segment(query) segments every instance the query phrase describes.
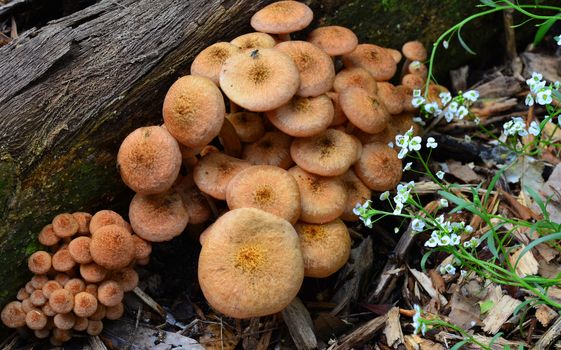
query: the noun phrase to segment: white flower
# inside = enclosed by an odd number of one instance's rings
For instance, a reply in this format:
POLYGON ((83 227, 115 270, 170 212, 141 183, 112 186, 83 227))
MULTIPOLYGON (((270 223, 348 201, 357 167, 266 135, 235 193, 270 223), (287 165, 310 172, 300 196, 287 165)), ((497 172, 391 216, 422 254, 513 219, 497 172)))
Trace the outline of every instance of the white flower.
POLYGON ((413 96, 411 103, 413 107, 417 108, 421 106, 425 101, 425 99, 421 96, 415 96, 414 98, 413 96))
POLYGON ((533 72, 531 78, 527 79, 526 82, 528 86, 534 85, 535 84, 541 82, 543 78, 542 74, 541 74, 537 72, 533 72))
POLYGON ((446 121, 449 123, 454 119, 456 115, 456 111, 452 111, 449 107, 447 107, 444 112, 444 116, 446 121))
POLYGON ((411 119, 413 120, 412 121, 420 125, 425 126, 426 124, 424 120, 420 117, 415 117, 411 119))
POLYGON ((457 112, 459 106, 458 102, 454 101, 450 103, 447 108, 451 111, 453 112, 457 112))
POLYGON ((445 174, 443 171, 439 171, 436 173, 436 177, 441 180, 444 178, 445 174))
POLYGON ((449 42, 445 40, 444 39, 443 44, 442 42, 444 48, 447 49, 448 49, 449 45, 449 42))
POLYGON ((416 218, 411 222, 412 228, 414 231, 421 232, 423 231, 425 226, 425 222, 422 220, 416 218))
POLYGON ((526 96, 525 103, 527 106, 531 106, 534 105, 534 101, 533 97, 531 93, 530 93, 526 96))
POLYGON ((457 115, 459 119, 463 119, 469 113, 468 109, 464 106, 461 106, 458 108, 457 115))
POLYGON ((470 225, 466 225, 464 229, 467 233, 472 233, 474 230, 472 226, 470 225))
POLYGON ((547 105, 551 103, 552 101, 551 93, 552 93, 551 89, 542 89, 536 93, 536 102, 541 105, 547 105))
POLYGON ((430 239, 425 242, 424 246, 427 247, 434 248, 439 245, 439 240, 433 237, 430 238, 430 239))
MULTIPOLYGON (((477 125, 479 125, 481 120, 480 119, 479 117, 475 117, 474 119, 474 123, 477 125)), ((471 138, 470 139, 471 141, 471 138)))
POLYGON ((546 82, 547 81, 538 81, 540 82, 536 82, 531 85, 529 85, 530 89, 531 92, 535 94, 536 94, 541 90, 545 88, 546 82))
POLYGON ((557 35, 559 36, 555 36, 554 38, 556 41, 557 45, 561 46, 561 35, 557 35))
POLYGON ((403 203, 399 202, 397 202, 393 212, 394 215, 400 215, 403 209, 403 203))
POLYGON ((470 138, 472 137, 466 134, 465 136, 464 134, 464 141, 469 142, 471 142, 472 139, 470 138))
POLYGON ((423 107, 426 112, 433 115, 438 115, 441 111, 441 110, 436 102, 430 102, 432 103, 425 104, 424 107, 423 107))
POLYGON ((419 89, 414 89, 413 92, 413 97, 416 97, 421 96, 421 90, 419 89))
POLYGON ((438 145, 434 138, 433 137, 429 137, 427 140, 427 142, 426 147, 429 148, 436 148, 438 145))
POLYGON ((407 148, 409 141, 409 137, 406 133, 405 135, 397 135, 395 138, 395 142, 398 147, 403 148, 407 148))
POLYGON ((528 129, 528 133, 529 133, 535 136, 538 136, 540 132, 541 131, 540 126, 536 121, 532 121, 528 129))
POLYGON ((443 235, 440 239, 439 245, 442 246, 446 246, 450 245, 451 240, 450 236, 446 235, 443 235))
POLYGON ((561 86, 561 82, 557 81, 556 80, 553 84, 553 86, 557 91, 561 86))
POLYGON ((398 154, 398 158, 401 159, 403 159, 407 153, 408 152, 407 148, 402 148, 398 154))
POLYGON ((411 169, 412 163, 413 162, 408 162, 403 169, 403 171, 406 171, 411 169))
POLYGON ((410 63, 410 67, 414 69, 419 69, 421 67, 422 63, 420 61, 416 60, 410 63))
POLYGON ((448 207, 449 205, 449 204, 448 200, 447 200, 443 198, 441 199, 440 200, 440 206, 444 208, 448 207))
POLYGON ((469 101, 474 102, 479 98, 479 92, 476 90, 471 90, 462 94, 462 95, 465 99, 469 101))
POLYGON ((380 193, 379 199, 382 201, 387 200, 389 198, 390 192, 388 191, 386 191, 381 194, 380 193))
POLYGON ((443 267, 444 271, 452 275, 454 275, 456 272, 456 268, 451 264, 447 264, 447 265, 443 267))
POLYGON ((450 235, 450 245, 451 245, 455 246, 460 244, 460 237, 456 234, 454 233, 450 235))
POLYGON ((451 101, 452 97, 450 93, 448 92, 441 92, 439 95, 440 98, 442 102, 442 105, 446 105, 447 104, 451 101))
POLYGON ((395 234, 399 233, 399 228, 397 227, 394 228, 394 232, 395 234))
POLYGON ((461 276, 464 277, 467 275, 467 271, 465 270, 461 270, 460 273, 461 276))
POLYGON ((361 217, 362 220, 366 227, 367 226, 368 228, 372 228, 372 221, 370 216, 366 218, 361 217))
POLYGON ((370 204, 373 202, 370 200, 366 200, 362 205, 359 203, 357 203, 355 207, 353 209, 353 213, 358 216, 362 216, 361 217, 366 215, 366 211, 370 208, 370 204))
POLYGON ((420 136, 414 136, 410 141, 408 146, 409 150, 414 151, 419 151, 421 148, 421 142, 422 140, 420 136))
POLYGON ((515 117, 510 121, 506 122, 503 126, 503 131, 505 135, 514 135, 518 134, 518 135, 523 137, 528 135, 528 133, 525 128, 525 124, 524 120, 520 117, 515 117))

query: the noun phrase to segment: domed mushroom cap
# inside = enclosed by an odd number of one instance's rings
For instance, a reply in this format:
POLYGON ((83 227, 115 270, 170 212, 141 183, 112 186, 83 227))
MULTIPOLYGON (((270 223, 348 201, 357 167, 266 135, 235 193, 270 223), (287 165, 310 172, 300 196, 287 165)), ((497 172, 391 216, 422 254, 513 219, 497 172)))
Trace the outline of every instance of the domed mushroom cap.
POLYGON ((48 277, 45 275, 34 275, 31 280, 30 282, 34 289, 42 289, 45 284, 49 281, 48 277))
POLYGON ((68 213, 63 213, 55 216, 52 222, 53 226, 53 231, 58 237, 63 238, 70 237, 77 233, 79 228, 79 224, 72 214, 68 213))
MULTIPOLYGON (((0 317, 4 325, 9 328, 14 328, 23 327, 26 323, 26 313, 23 311, 21 303, 18 301, 14 301, 9 303, 3 308, 1 314, 0 312, 0 317)), ((303 270, 302 273, 303 276, 303 270)))
POLYGON ((402 95, 403 99, 403 110, 406 112, 413 112, 418 110, 418 107, 415 107, 412 102, 413 96, 413 89, 410 87, 402 85, 399 85, 394 88, 402 95))
POLYGON ((306 137, 316 135, 326 130, 333 121, 334 112, 334 108, 330 98, 326 95, 322 95, 315 97, 294 97, 286 104, 276 109, 266 113, 267 117, 272 124, 280 130, 291 136, 300 137, 306 137))
POLYGON ((87 334, 91 336, 95 336, 100 335, 103 329, 103 322, 100 320, 94 320, 90 319, 86 330, 87 334))
POLYGON ((100 228, 104 226, 111 225, 117 225, 122 227, 128 229, 128 224, 121 215, 114 211, 105 209, 107 210, 100 210, 94 214, 90 221, 89 229, 92 234, 100 228))
POLYGON ((51 269, 52 259, 50 254, 44 251, 37 251, 31 255, 28 259, 28 267, 30 271, 36 274, 45 274, 51 269))
POLYGON ((423 78, 420 76, 416 74, 407 74, 403 76, 401 81, 402 85, 408 87, 412 89, 422 89, 425 82, 423 78))
POLYGON ((35 290, 29 297, 30 301, 34 306, 39 307, 43 306, 46 303, 47 299, 42 290, 35 290))
POLYGON ((334 220, 342 214, 344 210, 347 198, 347 194, 344 185, 339 177, 324 177, 309 173, 296 166, 288 170, 298 184, 300 192, 302 210, 300 220, 311 223, 324 223, 334 220))
POLYGON ((397 65, 392 56, 385 48, 371 44, 359 44, 354 51, 343 56, 343 62, 346 67, 361 67, 365 69, 373 76, 376 81, 386 81, 391 79, 394 75, 397 69, 397 65))
POLYGON ((269 48, 273 48, 276 44, 275 39, 270 35, 265 33, 257 32, 250 33, 244 34, 233 39, 230 43, 238 47, 242 50, 252 49, 269 48))
POLYGON ((106 313, 105 317, 110 320, 116 320, 122 317, 124 313, 124 307, 123 303, 122 303, 117 304, 117 305, 109 307, 106 308, 106 313))
POLYGON ((227 201, 229 209, 246 208, 257 208, 278 216, 292 223, 296 222, 300 216, 301 206, 300 192, 297 184, 293 177, 285 170, 274 166, 266 165, 256 165, 248 168, 237 174, 230 182, 227 188, 227 201))
POLYGON ((221 217, 210 227, 199 257, 198 273, 201 290, 211 306, 228 317, 241 318, 258 317, 273 314, 282 310, 293 300, 301 286, 304 273, 303 262, 297 234, 289 222, 272 214, 253 208, 242 208, 229 211, 221 217))
POLYGON ((43 227, 38 236, 38 239, 40 243, 46 246, 52 246, 58 243, 60 239, 54 232, 52 224, 47 224, 47 225, 43 227))
POLYGON ((193 178, 198 188, 203 192, 217 199, 224 200, 226 199, 226 188, 231 179, 238 173, 251 165, 249 162, 237 159, 218 152, 211 152, 204 156, 195 167, 193 173, 193 178))
POLYGON ((107 280, 102 283, 98 288, 98 299, 100 303, 106 306, 115 306, 121 302, 123 298, 124 294, 123 289, 116 281, 111 280, 107 280))
POLYGON ((390 114, 398 114, 402 112, 404 103, 404 97, 400 90, 396 89, 394 85, 390 83, 386 82, 377 82, 378 89, 377 96, 382 100, 386 108, 390 114))
POLYGON ((147 127, 142 127, 135 130, 125 138, 119 149, 117 157, 118 168, 122 178, 126 185, 137 193, 148 194, 160 193, 170 188, 178 174, 181 164, 181 154, 177 141, 172 137, 168 131, 158 126, 151 126, 147 127))
POLYGON ((322 50, 309 42, 303 41, 287 41, 277 44, 275 48, 287 54, 295 63, 300 75, 300 85, 296 94, 304 97, 321 95, 328 91, 332 88, 335 75, 335 69, 332 59, 322 50))
POLYGON ((57 281, 51 280, 47 282, 46 282, 43 287, 42 290, 45 297, 50 298, 51 294, 56 290, 60 289, 63 287, 57 281))
POLYGON ((79 225, 78 232, 76 233, 83 235, 90 233, 89 230, 89 224, 91 220, 92 216, 90 213, 84 212, 73 212, 72 215, 79 225))
POLYGON ((133 290, 137 286, 139 281, 139 277, 136 271, 132 267, 128 267, 120 270, 113 271, 109 277, 109 279, 115 281, 120 285, 124 292, 128 292, 133 290))
POLYGON ((308 36, 307 40, 321 49, 331 56, 343 55, 352 52, 358 44, 358 39, 352 30, 341 26, 326 26, 314 29, 308 36))
POLYGON ((69 271, 74 267, 76 263, 73 259, 67 247, 60 249, 52 256, 52 266, 55 271, 65 272, 69 271))
POLYGON ((380 132, 386 127, 389 122, 390 116, 382 100, 376 95, 368 92, 364 89, 353 87, 342 91, 339 95, 339 101, 344 113, 352 124, 364 131, 370 133, 376 133, 380 132))
POLYGON ((386 49, 390 55, 391 55, 397 65, 401 60, 402 58, 402 56, 401 52, 395 49, 390 48, 386 48, 386 49))
POLYGON ((322 278, 327 277, 339 270, 346 263, 349 258, 351 250, 351 239, 346 226, 341 220, 337 219, 326 224, 310 224, 302 222, 298 222, 294 226, 299 236, 304 262, 305 276, 309 277, 322 278))
POLYGON ((92 263, 80 265, 80 274, 85 281, 92 283, 96 283, 104 280, 107 274, 107 270, 103 267, 97 264, 92 262, 92 263))
POLYGON ((70 255, 74 261, 80 264, 86 264, 91 262, 92 258, 90 252, 90 245, 91 239, 90 237, 82 236, 83 237, 78 237, 74 239, 69 243, 68 247, 68 251, 70 255))
POLYGON ((247 112, 240 112, 236 113, 228 114, 226 117, 232 124, 241 142, 255 142, 264 135, 265 131, 263 121, 259 114, 255 113, 247 112))
POLYGON ((250 111, 259 112, 276 108, 288 102, 297 91, 300 85, 300 77, 298 69, 292 59, 285 53, 273 48, 274 49, 258 49, 241 53, 231 57, 225 63, 220 75, 220 86, 229 99, 238 105, 250 111))
POLYGON ((47 324, 47 319, 46 315, 42 312, 38 310, 31 310, 26 314, 25 318, 25 322, 28 327, 32 330, 39 330, 44 328, 47 324))
POLYGON ((135 247, 135 259, 143 259, 147 258, 151 254, 152 248, 152 247, 151 243, 143 239, 136 235, 133 235, 133 239, 135 247))
POLYGON ((65 289, 57 289, 50 294, 49 300, 49 304, 52 309, 57 313, 67 313, 73 310, 74 304, 74 295, 69 291, 65 289))
POLYGON ((266 132, 257 142, 245 145, 242 152, 242 158, 254 165, 270 165, 277 166, 284 169, 288 169, 293 163, 290 153, 290 146, 292 142, 292 137, 281 132, 266 132))
MULTIPOLYGON (((99 228, 93 235, 90 245, 90 251, 93 261, 97 264, 108 269, 119 269, 128 266, 133 260, 135 252, 132 236, 126 229, 116 225, 110 225, 99 228)), ((84 275, 83 277, 90 282, 84 275)))
POLYGON ((394 189, 401 179, 402 173, 402 162, 398 157, 396 151, 384 144, 378 144, 372 143, 363 146, 363 151, 360 160, 355 164, 354 169, 356 174, 369 189, 376 191, 384 191, 394 189))
MULTIPOLYGON (((212 213, 208 201, 196 185, 193 178, 193 173, 191 172, 186 176, 180 177, 173 188, 181 197, 184 205, 188 213, 189 219, 189 224, 199 224, 208 220, 212 213)), ((137 255, 137 259, 146 258, 149 254, 142 256, 137 255)))
POLYGON ((427 52, 423 44, 419 41, 409 41, 402 46, 402 50, 403 54, 408 60, 413 61, 417 60, 418 61, 425 61, 427 58, 427 52))
MULTIPOLYGON (((420 125, 413 121, 414 115, 413 113, 404 112, 397 115, 394 115, 391 117, 390 124, 394 131, 396 135, 402 135, 406 133, 413 126, 413 135, 419 135, 423 131, 420 125)), ((394 139, 395 141, 395 134, 394 139)))
POLYGON ((279 1, 266 6, 254 14, 251 19, 251 25, 256 31, 274 34, 285 34, 294 32, 305 28, 310 24, 313 19, 313 11, 305 4, 295 1, 279 1))
POLYGON ((73 330, 81 332, 81 331, 85 331, 87 328, 89 320, 85 317, 76 317, 75 323, 73 329, 73 330))
POLYGON ((70 313, 65 313, 67 314, 59 314, 55 315, 53 319, 55 327, 58 329, 65 330, 69 330, 73 328, 76 321, 76 318, 74 314, 70 313))
POLYGON ((291 146, 291 154, 293 159, 299 167, 311 173, 323 176, 337 176, 345 173, 356 159, 357 149, 357 145, 351 136, 342 131, 334 129, 329 129, 324 132, 316 136, 305 138, 295 138, 291 146))
POLYGON ((377 84, 372 75, 368 71, 363 68, 357 67, 353 67, 344 69, 337 73, 334 83, 333 87, 336 92, 341 92, 349 88, 354 87, 362 88, 363 89, 370 93, 377 93, 377 84))
POLYGON ((216 84, 219 84, 219 78, 220 72, 225 61, 231 56, 239 53, 240 49, 239 47, 227 42, 218 42, 202 50, 194 59, 191 66, 191 75, 207 77, 216 84))
POLYGON ((166 128, 173 137, 180 143, 186 146, 193 148, 199 147, 207 144, 215 137, 219 134, 225 117, 225 107, 223 97, 217 86, 209 78, 191 75, 182 77, 173 84, 168 91, 165 97, 163 105, 163 117, 166 128))
POLYGON ((170 191, 165 193, 157 195, 145 196, 137 194, 133 197, 129 207, 129 218, 134 231, 137 235, 146 240, 152 242, 158 242, 167 241, 181 234, 186 227, 189 221, 189 216, 180 195, 174 191, 170 191))
POLYGON ((359 219, 357 215, 353 213, 353 209, 355 208, 357 204, 362 204, 366 201, 370 199, 372 194, 370 189, 358 178, 352 169, 344 174, 341 178, 344 184, 348 194, 348 198, 346 203, 345 210, 341 216, 341 219, 347 221, 356 221, 359 219))
POLYGON ((74 307, 73 309, 75 314, 79 317, 88 317, 94 314, 98 306, 98 302, 97 297, 87 292, 80 292, 74 296, 74 307))

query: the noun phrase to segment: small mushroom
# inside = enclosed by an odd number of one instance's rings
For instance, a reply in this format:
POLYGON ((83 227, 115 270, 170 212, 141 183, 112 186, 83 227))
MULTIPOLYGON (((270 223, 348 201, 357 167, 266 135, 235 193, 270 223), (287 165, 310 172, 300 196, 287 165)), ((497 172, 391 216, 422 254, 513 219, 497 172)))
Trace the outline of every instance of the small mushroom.
POLYGON ((122 317, 124 313, 124 306, 122 302, 114 306, 108 307, 106 307, 106 313, 105 317, 110 320, 116 320, 122 317))
POLYGON ((68 213, 63 213, 55 216, 52 222, 53 226, 53 230, 56 235, 61 238, 65 238, 70 237, 77 233, 79 228, 79 224, 72 214, 68 213))
POLYGON ((39 307, 43 306, 46 303, 47 299, 42 290, 35 290, 29 297, 30 301, 34 306, 39 307))
POLYGON ((73 330, 81 332, 86 330, 88 325, 88 319, 85 317, 76 317, 75 323, 73 329, 73 330))
POLYGON ((402 85, 408 87, 412 89, 422 89, 424 85, 425 81, 422 77, 416 74, 406 74, 402 77, 401 81, 402 85))
POLYGON ((352 124, 362 130, 368 133, 377 133, 382 131, 388 124, 390 119, 390 115, 383 102, 377 95, 370 93, 363 89, 355 87, 351 87, 339 93, 339 101, 343 111, 352 124))
POLYGON ((193 179, 199 189, 203 192, 217 199, 224 200, 226 199, 226 188, 231 179, 238 173, 251 165, 249 162, 237 159, 218 152, 211 152, 204 156, 195 167, 193 173, 193 179))
POLYGON ((370 93, 376 93, 378 88, 376 81, 372 75, 365 69, 360 67, 350 67, 342 70, 338 72, 335 78, 333 86, 334 90, 339 93, 349 88, 354 87, 358 87, 363 89, 370 93))
POLYGON ((334 114, 332 122, 333 123, 329 126, 334 127, 339 126, 346 123, 348 120, 343 111, 340 105, 339 100, 339 93, 335 92, 327 92, 326 95, 331 99, 334 109, 334 114))
POLYGON ((128 229, 128 225, 121 215, 114 211, 110 210, 100 210, 94 214, 91 220, 90 219, 89 229, 92 234, 100 228, 104 226, 111 225, 117 225, 128 229))
POLYGON ((50 298, 51 294, 55 291, 63 288, 57 281, 51 280, 44 284, 42 291, 46 298, 50 298))
POLYGON ((40 243, 46 246, 52 246, 56 245, 59 241, 60 239, 54 232, 52 224, 47 224, 49 225, 44 226, 38 236, 38 239, 40 243))
POLYGON ((77 263, 82 264, 86 264, 91 262, 92 258, 90 253, 90 249, 91 237, 82 236, 74 239, 69 243, 68 247, 68 251, 73 260, 77 263))
POLYGON ((65 289, 57 289, 51 293, 49 297, 49 304, 52 309, 57 313, 67 313, 73 310, 74 304, 74 295, 69 291, 65 289))
POLYGON ((49 280, 47 276, 43 275, 34 275, 30 281, 34 289, 42 289, 43 287, 48 281, 49 280))
POLYGON ((83 235, 90 233, 89 228, 89 224, 92 217, 93 216, 89 213, 85 212, 73 212, 72 215, 79 225, 78 232, 76 233, 83 235))
POLYGON ((58 282, 63 288, 70 279, 70 277, 69 275, 65 273, 60 272, 55 275, 54 280, 58 282))
POLYGON ((372 44, 359 44, 354 51, 343 56, 343 62, 346 68, 355 67, 361 67, 365 69, 373 76, 376 81, 388 81, 393 77, 397 69, 397 65, 392 56, 385 48, 372 44))
POLYGON ((102 320, 105 316, 106 312, 106 307, 102 304, 99 301, 98 304, 96 311, 90 316, 87 318, 91 321, 98 321, 102 320))
POLYGON ((382 100, 388 112, 393 115, 401 113, 403 111, 404 101, 404 97, 400 90, 396 89, 394 85, 390 83, 386 82, 377 82, 378 89, 377 96, 382 100))
POLYGON ((270 35, 265 33, 257 32, 250 33, 244 34, 233 39, 230 43, 238 47, 242 50, 253 49, 269 48, 273 48, 276 44, 275 39, 270 35))
POLYGON ((132 236, 134 242, 135 250, 135 259, 142 259, 147 258, 151 254, 152 248, 152 247, 151 243, 143 239, 136 235, 132 236))
POLYGON ((111 280, 107 280, 100 284, 98 288, 98 299, 100 303, 107 307, 115 306, 121 302, 123 298, 124 294, 123 288, 119 284, 118 282, 111 280))
POLYGON ((95 283, 99 282, 105 279, 107 273, 107 269, 97 264, 92 262, 92 263, 80 265, 80 274, 86 282, 95 283))
POLYGON ((401 179, 402 173, 402 162, 398 157, 396 151, 384 144, 371 143, 363 146, 363 151, 360 160, 355 164, 354 169, 356 174, 369 189, 376 191, 384 191, 394 189, 401 179))
POLYGON ((25 324, 32 330, 38 330, 42 329, 46 326, 47 322, 47 318, 45 314, 42 312, 38 310, 31 310, 26 314, 25 319, 25 324))
POLYGON ((370 189, 358 178, 352 169, 350 169, 341 177, 347 191, 348 197, 343 214, 341 215, 341 219, 347 221, 358 221, 359 219, 357 215, 353 211, 357 204, 361 204, 370 199, 372 194, 370 189))
POLYGON ((222 66, 227 59, 233 55, 237 54, 241 51, 239 47, 230 43, 224 42, 218 42, 202 50, 194 59, 191 65, 191 75, 207 77, 217 85, 219 82, 219 77, 222 66))
POLYGON ((72 278, 65 284, 64 289, 68 290, 74 295, 75 295, 85 290, 85 281, 79 278, 72 278))
MULTIPOLYGON (((132 262, 135 253, 134 246, 134 242, 130 233, 122 227, 117 225, 108 225, 100 228, 93 234, 90 246, 90 251, 93 261, 97 264, 108 269, 118 269, 126 267, 132 262)), ((92 282, 84 276, 87 282, 92 282)), ((88 265, 80 265, 82 267, 88 265)))
POLYGON ((257 165, 270 165, 277 166, 284 169, 288 169, 293 163, 290 153, 290 146, 293 138, 281 132, 274 131, 272 132, 267 132, 257 142, 245 145, 242 154, 242 158, 252 164, 257 165))
POLYGON ((386 49, 390 55, 391 55, 397 65, 401 61, 402 57, 402 55, 400 51, 395 49, 390 48, 386 48, 386 49))
POLYGON ((70 271, 74 267, 76 263, 72 257, 67 247, 60 249, 52 256, 52 266, 55 271, 66 272, 70 271))
POLYGON ((18 301, 13 301, 5 305, 0 314, 0 318, 5 326, 9 328, 14 328, 23 327, 26 323, 26 313, 23 311, 21 303, 18 301))
POLYGON ((250 112, 239 112, 237 113, 228 114, 226 117, 232 124, 240 140, 240 141, 248 143, 256 141, 264 135, 265 131, 263 122, 259 114, 250 112))
POLYGON ((133 290, 138 285, 139 279, 137 272, 133 268, 127 267, 126 268, 119 270, 112 271, 108 279, 115 281, 120 285, 124 292, 128 292, 133 290))
POLYGON ((95 336, 100 335, 103 329, 103 324, 101 320, 94 320, 90 319, 88 323, 87 329, 86 331, 88 335, 93 336, 95 336))
POLYGON ((74 327, 76 320, 76 316, 72 313, 66 313, 64 314, 59 314, 55 315, 53 319, 55 327, 57 327, 57 329, 66 330, 70 330, 74 327))
POLYGON ((52 260, 51 256, 48 252, 42 251, 37 251, 31 255, 28 259, 28 267, 30 271, 36 274, 46 274, 51 268, 52 260))
POLYGON ((310 24, 313 19, 313 11, 305 4, 295 1, 277 1, 262 8, 253 15, 250 22, 252 27, 257 31, 272 34, 281 34, 281 39, 286 40, 290 40, 289 33, 295 32, 304 29, 310 24))
POLYGON ((207 229, 206 238, 199 257, 198 271, 199 283, 204 296, 212 307, 229 317, 240 318, 258 317, 277 313, 286 307, 296 295, 302 283, 304 273, 303 262, 297 235, 291 224, 285 220, 274 215, 255 208, 240 208, 228 212, 222 216, 211 226, 207 229))
POLYGON ((321 27, 315 29, 309 33, 307 40, 321 49, 331 56, 337 56, 347 54, 353 51, 358 44, 358 39, 352 30, 341 26, 327 26, 321 27))
POLYGON ((409 41, 402 46, 402 50, 403 54, 409 62, 405 65, 408 65, 412 61, 425 61, 427 58, 427 52, 423 44, 419 41, 409 41))

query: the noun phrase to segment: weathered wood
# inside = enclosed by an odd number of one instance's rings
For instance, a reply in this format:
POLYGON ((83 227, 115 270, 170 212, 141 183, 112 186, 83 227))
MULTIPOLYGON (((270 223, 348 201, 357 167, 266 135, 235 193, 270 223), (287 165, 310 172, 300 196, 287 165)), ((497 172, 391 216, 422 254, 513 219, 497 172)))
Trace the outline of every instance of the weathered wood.
POLYGON ((313 328, 313 323, 308 311, 300 299, 297 296, 281 313, 284 321, 287 327, 297 349, 300 350, 310 350, 318 347, 317 340, 313 328))

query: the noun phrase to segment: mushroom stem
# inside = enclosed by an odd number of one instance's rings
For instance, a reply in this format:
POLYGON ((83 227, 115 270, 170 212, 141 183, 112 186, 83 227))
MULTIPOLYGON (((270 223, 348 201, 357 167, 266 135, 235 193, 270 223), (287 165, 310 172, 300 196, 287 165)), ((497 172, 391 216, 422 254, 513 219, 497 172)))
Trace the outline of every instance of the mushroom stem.
POLYGON ((225 119, 219 134, 219 138, 220 142, 224 148, 224 153, 230 156, 234 157, 239 158, 241 154, 242 148, 241 142, 232 123, 227 119, 225 119))
POLYGON ((284 42, 285 41, 291 41, 291 38, 289 33, 285 33, 287 34, 278 34, 279 39, 284 42))
POLYGON ((404 75, 405 75, 409 73, 409 68, 408 70, 409 65, 413 62, 410 59, 406 58, 403 64, 400 75, 400 82, 404 75))

